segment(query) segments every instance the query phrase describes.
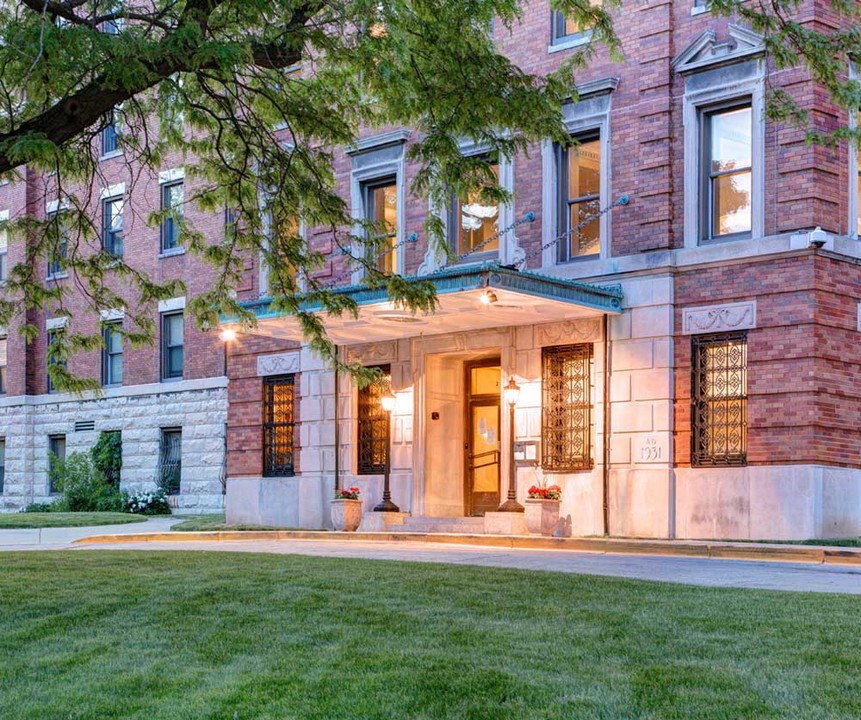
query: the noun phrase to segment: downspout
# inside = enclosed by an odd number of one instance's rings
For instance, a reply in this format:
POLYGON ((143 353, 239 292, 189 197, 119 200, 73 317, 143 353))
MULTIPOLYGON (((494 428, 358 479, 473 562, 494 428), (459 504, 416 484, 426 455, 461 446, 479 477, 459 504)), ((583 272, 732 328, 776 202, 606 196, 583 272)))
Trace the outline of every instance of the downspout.
POLYGON ((335 449, 334 462, 335 484, 335 495, 340 489, 340 426, 339 403, 339 385, 340 383, 339 368, 340 354, 337 344, 334 349, 336 362, 334 372, 334 439, 335 449))
POLYGON ((610 456, 610 435, 611 431, 610 408, 610 353, 609 330, 609 316, 605 313, 603 317, 604 366, 603 371, 604 378, 603 407, 603 535, 607 537, 610 533, 609 518, 610 456))

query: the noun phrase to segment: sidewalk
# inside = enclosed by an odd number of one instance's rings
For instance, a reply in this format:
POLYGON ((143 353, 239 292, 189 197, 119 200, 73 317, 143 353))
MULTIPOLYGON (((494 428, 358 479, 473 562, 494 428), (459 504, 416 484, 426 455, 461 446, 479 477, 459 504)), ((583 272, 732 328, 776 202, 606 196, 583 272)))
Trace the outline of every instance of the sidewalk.
POLYGON ((169 531, 171 526, 183 520, 175 517, 152 517, 141 523, 82 527, 17 529, 0 530, 0 550, 41 549, 57 549, 68 546, 79 540, 104 535, 115 537, 133 534, 161 533, 169 531))
POLYGON ((568 573, 675 583, 708 587, 728 587, 782 591, 834 593, 861 595, 861 577, 856 566, 849 565, 782 562, 759 562, 701 557, 676 557, 651 554, 618 554, 557 549, 536 549, 478 546, 454 543, 442 544, 419 539, 414 542, 372 541, 365 539, 348 539, 342 534, 328 533, 327 540, 286 538, 280 539, 186 541, 186 533, 167 533, 168 541, 134 542, 134 535, 112 544, 75 544, 75 552, 106 550, 158 552, 195 551, 237 553, 263 553, 331 558, 486 566, 491 567, 568 573))
POLYGON ((107 532, 89 537, 81 537, 75 541, 76 545, 169 543, 230 542, 314 541, 324 544, 331 542, 369 542, 420 543, 434 545, 457 545, 490 548, 569 551, 608 554, 635 555, 653 555, 710 559, 725 559, 861 566, 861 548, 853 548, 712 541, 631 539, 623 538, 556 538, 537 536, 513 536, 404 532, 336 532, 291 530, 275 531, 153 532, 127 531, 113 536, 107 532))

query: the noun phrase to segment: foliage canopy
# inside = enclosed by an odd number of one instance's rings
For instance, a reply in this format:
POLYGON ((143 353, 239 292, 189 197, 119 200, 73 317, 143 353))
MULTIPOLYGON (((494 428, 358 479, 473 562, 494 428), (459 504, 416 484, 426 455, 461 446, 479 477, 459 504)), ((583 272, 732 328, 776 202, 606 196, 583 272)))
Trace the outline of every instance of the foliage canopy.
MULTIPOLYGON (((10 325, 14 314, 45 308, 64 315, 69 292, 83 292, 93 310, 123 308, 127 320, 121 332, 134 344, 152 341, 154 303, 184 292, 181 281, 159 282, 101 247, 93 189, 100 186, 98 136, 115 118, 132 186, 146 173, 157 173, 166 157, 181 157, 195 191, 185 201, 212 213, 228 210, 235 219, 224 241, 215 242, 182 216, 176 215, 185 247, 207 259, 215 269, 210 289, 190 301, 189 309, 203 328, 215 327, 219 313, 244 316, 232 292, 242 271, 244 254, 260 255, 267 266, 276 307, 299 316, 308 341, 324 356, 334 359, 321 316, 302 310, 313 303, 335 314, 354 311, 350 301, 313 277, 326 258, 308 246, 295 229, 299 216, 308 227, 323 228, 346 256, 368 231, 352 218, 334 183, 333 148, 354 144, 361 129, 404 125, 414 129, 410 157, 420 167, 409 190, 441 207, 449 203, 451 187, 461 197, 476 191, 503 201, 506 191, 496 186, 488 161, 461 158, 458 141, 464 137, 489 147, 496 156, 511 157, 544 138, 567 142, 559 110, 575 86, 574 76, 604 47, 616 58, 625 52, 612 28, 616 0, 594 5, 587 0, 553 0, 552 4, 592 31, 592 41, 573 52, 557 71, 543 78, 526 74, 499 53, 493 41, 517 25, 527 4, 514 0, 128 0, 27 0, 0 5, 0 173, 25 180, 25 168, 36 170, 47 200, 61 199, 59 212, 42 221, 29 216, 9 222, 11 234, 28 242, 27 261, 12 268, 0 302, 0 324, 10 325), (66 268, 76 283, 45 283, 39 271, 57 251, 67 237, 66 268)), ((843 108, 861 105, 858 83, 846 77, 847 58, 859 48, 858 7, 850 0, 832 0, 833 12, 848 21, 829 31, 804 21, 801 2, 744 3, 739 0, 711 0, 712 13, 736 16, 765 37, 769 59, 777 68, 803 64, 843 108)), ((392 298, 415 310, 433 308, 432 289, 381 272, 362 253, 355 253, 369 285, 385 284, 392 298)), ((773 117, 802 124, 816 142, 850 134, 849 128, 816 128, 790 97, 775 90, 770 107, 773 117)), ((60 361, 71 352, 100 348, 103 336, 72 325, 54 351, 60 361)), ((61 362, 49 369, 56 385, 79 391, 95 384, 69 374, 61 362)), ((445 254, 442 221, 432 213, 423 228, 430 244, 445 254)), ((34 322, 25 322, 22 331, 29 340, 39 332, 34 322)), ((147 221, 156 224, 173 211, 152 212, 147 221)))

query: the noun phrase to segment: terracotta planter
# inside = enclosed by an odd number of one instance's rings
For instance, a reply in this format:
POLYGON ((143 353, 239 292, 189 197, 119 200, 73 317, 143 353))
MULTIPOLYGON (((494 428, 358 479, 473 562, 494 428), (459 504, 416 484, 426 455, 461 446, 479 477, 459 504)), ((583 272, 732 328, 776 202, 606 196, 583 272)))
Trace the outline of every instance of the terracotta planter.
POLYGON ((545 535, 552 535, 558 523, 560 512, 560 501, 534 498, 527 498, 525 501, 525 520, 527 528, 530 533, 545 535))
POLYGON ((333 499, 331 502, 331 518, 335 531, 342 531, 351 532, 356 530, 361 522, 362 512, 362 503, 360 500, 342 499, 333 499))

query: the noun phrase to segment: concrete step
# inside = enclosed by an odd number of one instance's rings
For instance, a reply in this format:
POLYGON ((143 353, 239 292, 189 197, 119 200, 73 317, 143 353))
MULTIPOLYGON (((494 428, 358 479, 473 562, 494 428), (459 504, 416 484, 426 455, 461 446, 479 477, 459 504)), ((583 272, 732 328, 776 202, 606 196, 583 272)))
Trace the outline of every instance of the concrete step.
POLYGON ((403 532, 479 534, 484 534, 484 517, 407 517, 399 530, 403 532))

